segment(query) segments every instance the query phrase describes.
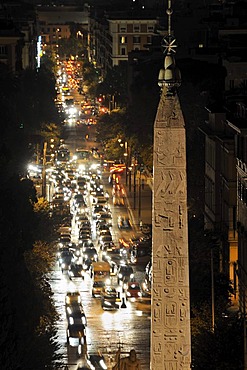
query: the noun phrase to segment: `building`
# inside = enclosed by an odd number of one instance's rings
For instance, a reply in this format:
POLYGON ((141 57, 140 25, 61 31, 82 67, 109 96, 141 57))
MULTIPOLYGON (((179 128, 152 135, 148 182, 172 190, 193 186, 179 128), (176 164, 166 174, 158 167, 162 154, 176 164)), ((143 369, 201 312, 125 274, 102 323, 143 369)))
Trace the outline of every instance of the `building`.
POLYGON ((204 221, 205 229, 212 237, 212 246, 215 256, 217 253, 219 263, 218 270, 227 274, 233 283, 235 279, 235 265, 238 259, 237 208, 237 176, 236 163, 235 140, 235 133, 231 126, 229 126, 227 118, 227 111, 220 107, 208 109, 208 120, 202 130, 205 137, 205 190, 204 221))
POLYGON ((0 61, 8 66, 11 72, 16 73, 24 69, 29 68, 33 69, 36 68, 37 42, 36 23, 35 12, 33 7, 27 4, 23 6, 17 2, 13 3, 3 2, 0 9, 0 61))
POLYGON ((110 13, 102 18, 94 16, 90 16, 89 35, 90 35, 89 40, 90 58, 96 65, 102 69, 102 73, 104 74, 113 67, 128 62, 128 54, 134 50, 147 50, 149 45, 152 43, 152 37, 154 37, 158 24, 158 19, 145 17, 142 18, 138 17, 137 18, 126 15, 126 13, 110 13))
POLYGON ((51 45, 57 44, 58 40, 63 39, 69 39, 71 36, 71 25, 73 24, 80 28, 80 30, 85 30, 86 34, 88 31, 88 12, 87 8, 76 6, 77 5, 71 6, 66 5, 64 6, 59 5, 57 6, 37 6, 37 12, 39 31, 44 43, 51 45))

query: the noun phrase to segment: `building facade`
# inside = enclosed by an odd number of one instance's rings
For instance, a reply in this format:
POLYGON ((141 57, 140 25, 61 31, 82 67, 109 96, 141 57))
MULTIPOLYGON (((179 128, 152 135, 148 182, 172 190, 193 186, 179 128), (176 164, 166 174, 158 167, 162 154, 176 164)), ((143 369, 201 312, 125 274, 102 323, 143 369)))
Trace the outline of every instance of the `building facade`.
POLYGON ((101 18, 91 17, 90 20, 89 32, 90 36, 89 40, 90 58, 96 65, 102 69, 103 73, 115 66, 128 61, 128 55, 131 51, 136 50, 144 51, 148 49, 148 45, 151 45, 153 37, 157 28, 158 23, 158 19, 149 19, 129 18, 123 15, 116 17, 118 16, 109 15, 103 19, 101 18))

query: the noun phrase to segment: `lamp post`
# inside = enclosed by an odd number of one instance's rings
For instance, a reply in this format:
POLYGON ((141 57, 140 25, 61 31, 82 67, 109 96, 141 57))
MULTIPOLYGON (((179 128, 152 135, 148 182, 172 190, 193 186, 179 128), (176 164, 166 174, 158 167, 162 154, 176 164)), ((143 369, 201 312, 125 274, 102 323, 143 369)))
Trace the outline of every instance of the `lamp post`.
POLYGON ((46 158, 47 146, 47 142, 44 142, 43 153, 43 158, 42 175, 42 197, 45 198, 46 196, 46 158))
POLYGON ((126 140, 125 142, 125 152, 124 154, 125 158, 125 162, 126 172, 125 170, 126 178, 126 187, 128 183, 128 144, 126 140))
POLYGON ((215 299, 214 282, 214 264, 213 247, 211 247, 211 300, 212 318, 212 332, 214 332, 215 324, 215 299))
POLYGON ((141 217, 141 190, 142 186, 141 179, 141 174, 140 172, 139 179, 139 197, 138 212, 138 217, 140 223, 141 217))

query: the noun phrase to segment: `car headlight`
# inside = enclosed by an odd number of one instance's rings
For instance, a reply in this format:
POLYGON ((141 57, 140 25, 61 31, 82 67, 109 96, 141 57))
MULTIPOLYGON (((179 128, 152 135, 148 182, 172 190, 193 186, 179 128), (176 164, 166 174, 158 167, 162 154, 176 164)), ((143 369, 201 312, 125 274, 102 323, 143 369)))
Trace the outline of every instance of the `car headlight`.
POLYGON ((82 297, 78 296, 77 301, 79 303, 81 303, 81 298, 82 297))
POLYGON ((74 324, 74 318, 73 317, 69 317, 69 324, 72 325, 74 324))
POLYGON ((99 363, 102 368, 102 369, 107 370, 107 367, 103 359, 102 358, 99 362, 99 363))
POLYGON ((128 290, 126 294, 129 298, 131 295, 129 291, 128 290))
POLYGON ((141 292, 138 292, 138 296, 141 297, 142 296, 141 292))
POLYGON ((130 279, 133 279, 134 278, 134 274, 132 274, 134 273, 130 274, 130 279))
POLYGON ((104 305, 111 306, 111 302, 107 301, 104 301, 104 305))
POLYGON ((64 268, 65 268, 66 264, 65 266, 65 263, 62 263, 61 267, 64 268))
POLYGON ((84 258, 87 259, 88 259, 88 255, 84 255, 84 258))
POLYGON ((112 282, 111 281, 109 278, 105 280, 105 284, 108 285, 112 282))
POLYGON ((94 257, 94 259, 97 259, 97 254, 95 254, 94 257))
POLYGON ((72 312, 71 308, 69 307, 67 307, 67 310, 68 314, 71 314, 72 312))
POLYGON ((74 276, 74 273, 71 271, 70 270, 70 275, 73 276, 74 276))
POLYGON ((118 275, 121 280, 123 276, 120 272, 119 275, 118 275))

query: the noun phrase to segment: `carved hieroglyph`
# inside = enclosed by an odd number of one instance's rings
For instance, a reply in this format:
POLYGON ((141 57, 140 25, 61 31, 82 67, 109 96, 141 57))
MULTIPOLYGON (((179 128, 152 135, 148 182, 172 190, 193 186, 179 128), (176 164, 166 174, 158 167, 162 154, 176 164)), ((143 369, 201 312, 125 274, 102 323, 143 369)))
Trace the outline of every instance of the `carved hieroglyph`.
POLYGON ((153 266, 152 299, 151 348, 151 370, 186 370, 191 368, 190 310, 189 289, 188 233, 187 228, 187 190, 186 167, 186 146, 184 121, 179 101, 177 95, 167 96, 165 87, 162 94, 156 116, 154 130, 154 147, 153 178, 154 182, 152 223, 153 227, 153 241, 152 262, 153 266))

